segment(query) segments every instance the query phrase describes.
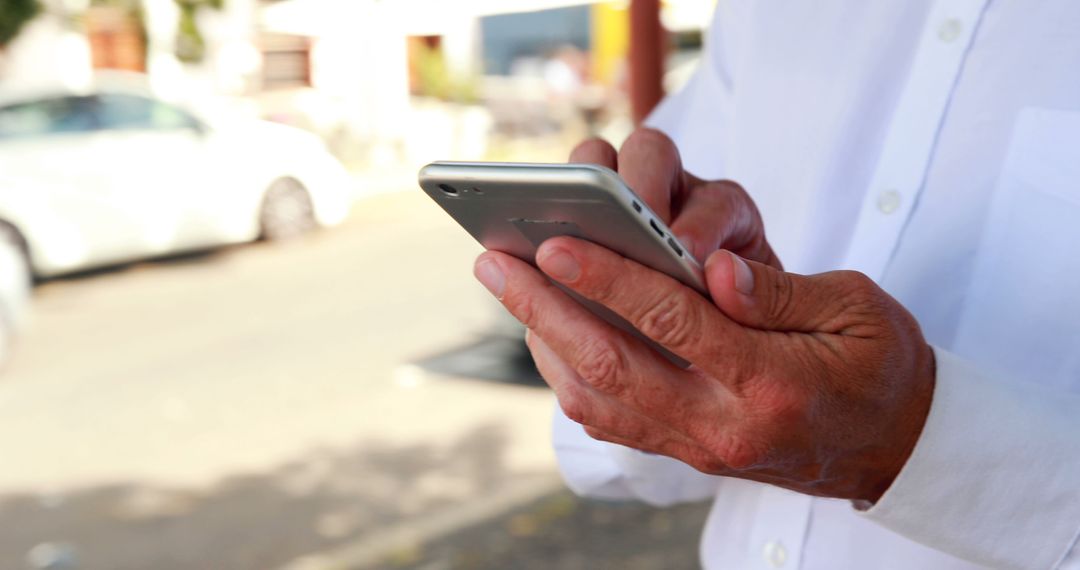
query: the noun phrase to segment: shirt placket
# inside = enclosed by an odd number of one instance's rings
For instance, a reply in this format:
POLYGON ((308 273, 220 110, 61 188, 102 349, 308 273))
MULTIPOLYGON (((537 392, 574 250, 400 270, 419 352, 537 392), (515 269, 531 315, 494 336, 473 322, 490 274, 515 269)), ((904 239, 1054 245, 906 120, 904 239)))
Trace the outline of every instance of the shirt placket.
POLYGON ((862 203, 858 221, 846 257, 845 267, 859 271, 880 282, 923 188, 937 138, 962 67, 988 0, 940 0, 932 7, 918 45, 909 75, 890 124, 874 176, 862 203))
MULTIPOLYGON (((937 138, 962 67, 988 0, 940 0, 934 4, 927 18, 905 86, 899 98, 872 181, 866 192, 844 267, 860 271, 880 282, 922 190, 937 138)), ((750 543, 761 552, 749 554, 754 567, 764 569, 801 568, 803 550, 812 530, 808 527, 814 499, 777 489, 769 489, 750 543)))
POLYGON ((750 542, 751 552, 747 553, 746 568, 765 570, 792 569, 800 568, 804 542, 810 518, 812 503, 811 497, 775 487, 767 487, 762 490, 762 495, 756 518, 757 523, 752 528, 750 542))

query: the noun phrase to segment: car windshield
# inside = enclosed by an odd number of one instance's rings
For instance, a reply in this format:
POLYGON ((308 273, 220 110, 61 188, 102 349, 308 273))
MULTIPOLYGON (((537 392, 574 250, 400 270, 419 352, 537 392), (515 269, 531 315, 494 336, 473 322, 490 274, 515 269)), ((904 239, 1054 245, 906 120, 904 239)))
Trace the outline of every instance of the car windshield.
POLYGON ((141 96, 117 93, 104 93, 99 95, 57 97, 15 104, 0 108, 0 140, 24 138, 56 134, 85 132, 105 129, 118 130, 166 130, 198 128, 198 122, 184 111, 170 105, 141 96))
POLYGON ((167 130, 187 128, 194 128, 195 120, 185 112, 170 105, 135 95, 111 93, 97 96, 99 118, 103 129, 136 129, 167 130))
POLYGON ((91 131, 97 128, 97 119, 94 113, 94 96, 65 96, 15 104, 0 108, 0 139, 24 138, 59 133, 67 133, 91 131))

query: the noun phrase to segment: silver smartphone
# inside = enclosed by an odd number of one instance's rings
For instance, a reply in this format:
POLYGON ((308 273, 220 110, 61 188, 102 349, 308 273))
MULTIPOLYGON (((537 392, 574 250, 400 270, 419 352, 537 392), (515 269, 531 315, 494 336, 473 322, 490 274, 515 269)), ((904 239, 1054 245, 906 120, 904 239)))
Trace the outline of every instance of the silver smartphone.
MULTIPOLYGON (((505 252, 534 265, 537 248, 547 239, 558 236, 570 236, 591 241, 667 275, 708 297, 700 264, 670 231, 659 217, 610 169, 596 165, 458 162, 434 162, 421 169, 418 180, 421 188, 486 249, 505 252)), ((646 337, 614 312, 555 283, 593 313, 644 341, 677 365, 685 367, 690 364, 646 337)))

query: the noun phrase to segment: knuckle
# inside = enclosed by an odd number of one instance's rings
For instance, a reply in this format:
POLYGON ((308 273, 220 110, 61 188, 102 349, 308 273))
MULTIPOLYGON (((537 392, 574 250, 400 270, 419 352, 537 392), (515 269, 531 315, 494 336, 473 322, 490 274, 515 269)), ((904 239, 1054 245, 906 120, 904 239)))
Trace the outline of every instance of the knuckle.
POLYGON ((611 443, 617 443, 614 437, 607 433, 591 426, 585 425, 584 430, 589 437, 596 440, 611 443))
POLYGON ((601 406, 591 399, 583 389, 570 385, 564 385, 556 391, 557 401, 565 416, 572 421, 581 425, 596 426, 601 426, 605 425, 601 406))
POLYGON ((754 415, 765 420, 770 425, 782 428, 797 424, 805 415, 811 404, 810 398, 805 395, 790 382, 783 382, 772 379, 759 379, 745 384, 743 395, 747 400, 753 402, 754 415))
POLYGON ((794 285, 790 277, 785 274, 780 273, 771 283, 772 290, 767 297, 770 301, 767 305, 767 318, 773 322, 787 322, 798 306, 795 297, 794 285))
POLYGON ((922 334, 917 320, 898 302, 866 275, 856 272, 845 272, 847 307, 846 316, 849 322, 859 325, 859 331, 870 336, 889 336, 907 338, 921 338, 922 334))
POLYGON ((858 271, 845 270, 840 272, 840 276, 846 284, 848 290, 852 295, 861 299, 876 297, 879 291, 879 289, 875 282, 868 276, 858 271))
POLYGON ((733 218, 746 218, 756 223, 760 218, 755 202, 746 190, 736 182, 729 180, 722 180, 715 183, 717 198, 721 203, 721 207, 733 218))
POLYGON ((589 414, 587 413, 586 406, 580 399, 574 396, 565 394, 558 397, 559 404, 565 416, 572 421, 579 424, 587 424, 589 419, 589 414))
POLYGON ((728 435, 721 438, 711 447, 715 456, 715 460, 733 470, 744 470, 749 469, 761 463, 765 455, 759 450, 759 446, 754 445, 745 438, 737 435, 728 435))
POLYGON ((727 207, 733 212, 737 212, 746 218, 750 226, 755 230, 761 230, 752 232, 756 235, 764 233, 761 215, 757 205, 753 198, 745 188, 736 182, 729 180, 721 180, 720 185, 726 190, 724 192, 730 203, 727 207))
POLYGON ((718 475, 726 474, 731 472, 730 466, 725 463, 715 454, 703 451, 695 451, 689 458, 688 463, 697 470, 707 474, 718 475))
POLYGON ((684 347, 693 339, 696 328, 696 313, 691 306, 690 301, 684 295, 672 294, 664 297, 657 302, 645 308, 638 322, 639 328, 643 334, 663 345, 670 347, 684 347))
POLYGON ((516 292, 508 287, 503 299, 503 304, 512 315, 529 328, 535 328, 537 312, 535 306, 535 301, 531 295, 516 292))
POLYGON ((588 384, 603 393, 618 395, 623 389, 621 380, 625 370, 625 365, 622 354, 610 342, 594 340, 583 343, 580 350, 577 368, 578 375, 588 384))
POLYGON ((748 202, 753 204, 753 201, 749 194, 742 185, 735 181, 728 179, 724 179, 716 181, 717 186, 725 191, 728 195, 732 196, 738 200, 748 202))
MULTIPOLYGON (((606 273, 602 274, 585 269, 574 287, 581 290, 582 294, 594 301, 610 307, 617 306, 625 291, 619 287, 619 280, 606 273)), ((617 270, 621 272, 623 268, 618 266, 617 270)))
POLYGON ((847 305, 859 313, 874 314, 887 311, 890 299, 878 285, 869 277, 861 272, 853 271, 840 271, 836 277, 842 284, 842 289, 847 300, 847 305))

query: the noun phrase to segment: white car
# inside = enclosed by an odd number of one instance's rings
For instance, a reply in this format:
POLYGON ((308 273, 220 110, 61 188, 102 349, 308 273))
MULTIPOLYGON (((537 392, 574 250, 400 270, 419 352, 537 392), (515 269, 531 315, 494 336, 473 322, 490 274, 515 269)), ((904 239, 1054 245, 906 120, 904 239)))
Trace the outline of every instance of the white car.
POLYGON ((0 222, 18 237, 34 275, 42 277, 177 252, 265 238, 281 238, 343 221, 350 205, 349 179, 344 169, 315 135, 282 125, 256 120, 213 121, 151 96, 149 91, 125 83, 81 92, 39 92, 27 97, 0 97, 0 222))

